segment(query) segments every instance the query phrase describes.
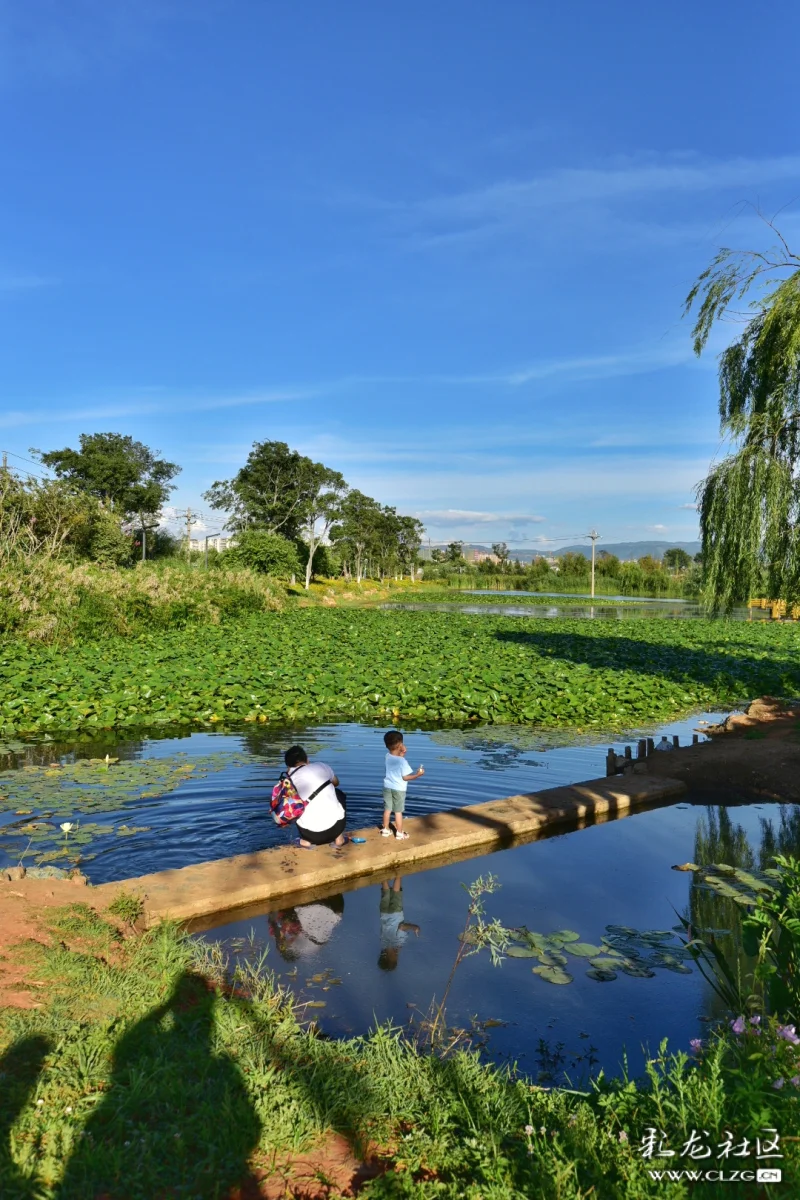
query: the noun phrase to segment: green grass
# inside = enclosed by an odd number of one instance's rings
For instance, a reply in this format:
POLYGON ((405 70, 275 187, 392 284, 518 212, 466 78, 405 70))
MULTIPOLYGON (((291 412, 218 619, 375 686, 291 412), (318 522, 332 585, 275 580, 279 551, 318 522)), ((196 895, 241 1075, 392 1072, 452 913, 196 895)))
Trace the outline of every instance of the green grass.
POLYGON ((797 695, 800 688, 800 627, 727 621, 675 621, 595 622, 417 612, 312 608, 247 617, 232 625, 78 644, 65 650, 7 639, 0 647, 0 734, 142 728, 151 725, 214 725, 244 721, 281 722, 350 719, 381 722, 465 724, 472 721, 611 732, 665 720, 698 708, 723 708, 760 694, 797 695))
MULTIPOLYGON (((313 1150, 331 1130, 347 1138, 357 1156, 376 1145, 388 1171, 360 1193, 374 1200, 465 1198, 469 1200, 634 1200, 686 1196, 683 1186, 651 1181, 637 1149, 649 1125, 664 1131, 671 1146, 680 1146, 695 1128, 720 1143, 726 1130, 753 1137, 762 1123, 786 1133, 797 1126, 796 1100, 773 1091, 742 1101, 734 1076, 725 1076, 725 1043, 709 1049, 699 1066, 663 1051, 650 1062, 646 1080, 599 1080, 590 1095, 537 1088, 512 1070, 499 1070, 465 1049, 444 1058, 419 1052, 404 1032, 387 1027, 344 1041, 322 1039, 301 1023, 290 999, 264 971, 240 979, 236 995, 219 989, 220 956, 200 948, 171 925, 125 939, 80 905, 56 916, 52 946, 30 948, 37 979, 47 984, 45 1009, 0 1012, 0 1193, 5 1200, 85 1200, 89 1197, 138 1200, 184 1196, 220 1198, 287 1152, 313 1150), (81 948, 67 949, 65 935, 81 948)), ((799 1183, 796 1149, 785 1143, 783 1195, 799 1183)), ((709 1184, 702 1191, 709 1198, 757 1193, 709 1184)))

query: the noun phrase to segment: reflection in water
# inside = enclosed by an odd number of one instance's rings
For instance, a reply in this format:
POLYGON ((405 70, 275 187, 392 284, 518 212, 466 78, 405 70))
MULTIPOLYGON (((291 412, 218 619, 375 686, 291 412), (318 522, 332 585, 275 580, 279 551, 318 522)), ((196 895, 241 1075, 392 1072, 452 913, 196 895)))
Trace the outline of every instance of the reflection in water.
POLYGON ((332 937, 344 914, 344 897, 339 894, 311 903, 277 911, 268 917, 269 931, 282 958, 287 962, 314 956, 332 937))
MULTIPOLYGON (((472 603, 443 601, 439 602, 390 602, 380 605, 384 609, 398 609, 407 611, 452 612, 466 615, 520 617, 554 619, 566 618, 614 621, 648 618, 693 619, 716 619, 698 605, 678 601, 668 602, 636 602, 615 606, 599 603, 584 605, 510 604, 472 603)), ((728 620, 748 621, 770 619, 766 611, 742 609, 736 609, 725 615, 728 620)))
MULTIPOLYGON (((710 805, 697 822, 693 861, 699 865, 724 864, 746 870, 763 870, 774 865, 775 855, 800 856, 800 807, 780 804, 774 817, 758 816, 758 831, 748 830, 733 818, 744 809, 710 805)), ((736 902, 705 885, 700 878, 693 874, 687 916, 694 931, 717 931, 720 948, 733 975, 744 983, 755 969, 756 959, 745 952, 742 934, 742 910, 736 902)), ((710 1017, 724 1016, 722 1000, 712 991, 708 1000, 710 1017)))
POLYGON ((381 885, 380 904, 380 952, 377 965, 383 970, 392 971, 397 968, 400 951, 411 931, 418 937, 421 931, 419 925, 406 922, 404 914, 402 879, 398 877, 390 882, 386 881, 381 885))
MULTIPOLYGON (((279 948, 269 965, 303 1005, 310 1004, 325 1035, 363 1034, 378 1021, 405 1027, 412 1013, 428 1013, 433 998, 442 994, 464 924, 464 885, 491 871, 502 884, 487 906, 487 916, 510 928, 575 931, 583 942, 598 945, 612 923, 642 930, 670 930, 678 913, 692 913, 695 924, 730 930, 738 940, 739 916, 721 896, 696 891, 694 875, 670 869, 687 860, 758 864, 775 846, 788 851, 800 847, 800 811, 778 805, 711 807, 699 796, 681 803, 474 859, 431 869, 390 882, 364 884, 338 898, 319 924, 309 924, 302 905, 277 913, 230 917, 203 936, 222 943, 233 959, 258 955, 247 947, 251 932, 256 946, 267 937, 279 948)), ((666 1037, 672 1050, 688 1049, 689 1039, 706 1033, 698 1017, 717 1013, 716 1001, 698 969, 686 974, 663 969, 650 979, 620 975, 611 987, 590 978, 576 958, 573 983, 557 987, 531 972, 536 960, 507 957, 500 968, 493 967, 488 955, 475 954, 462 963, 448 1001, 448 1024, 467 1029, 476 1017, 489 1039, 487 1053, 497 1061, 514 1060, 530 1075, 568 1073, 572 1078, 596 1064, 615 1074, 626 1051, 632 1075, 641 1072, 647 1055, 666 1037)), ((487 777, 474 763, 481 751, 461 749, 476 784, 487 777)))

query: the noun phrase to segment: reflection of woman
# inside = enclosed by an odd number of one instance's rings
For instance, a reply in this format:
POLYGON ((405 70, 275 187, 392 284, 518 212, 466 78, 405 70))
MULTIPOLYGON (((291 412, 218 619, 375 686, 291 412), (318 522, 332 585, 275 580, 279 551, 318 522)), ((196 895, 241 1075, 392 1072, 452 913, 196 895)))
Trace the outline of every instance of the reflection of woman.
POLYGON ((287 910, 281 910, 271 915, 268 920, 270 932, 275 939, 277 950, 286 961, 294 961, 299 958, 310 957, 329 941, 342 918, 344 907, 344 897, 340 894, 287 910))

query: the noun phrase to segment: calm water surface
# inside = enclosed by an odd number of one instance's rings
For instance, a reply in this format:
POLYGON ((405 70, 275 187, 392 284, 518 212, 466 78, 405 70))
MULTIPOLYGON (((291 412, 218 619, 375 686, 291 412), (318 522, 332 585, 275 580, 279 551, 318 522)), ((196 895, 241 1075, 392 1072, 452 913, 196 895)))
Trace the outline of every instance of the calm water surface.
MULTIPOLYGON (((283 844, 289 835, 274 824, 267 801, 283 767, 282 755, 288 745, 300 741, 311 756, 331 762, 347 794, 350 828, 378 823, 382 809, 383 727, 341 723, 289 729, 248 727, 241 733, 197 732, 124 741, 111 738, 73 745, 53 743, 3 757, 7 766, 113 756, 124 760, 198 763, 209 756, 219 756, 215 765, 162 794, 144 795, 114 809, 81 815, 81 788, 75 788, 75 810, 54 816, 45 803, 25 806, 26 813, 0 812, 0 864, 17 862, 27 839, 17 833, 41 819, 42 834, 59 840, 58 825, 65 820, 107 827, 85 847, 82 869, 97 884, 283 844)), ((520 726, 486 726, 481 728, 406 731, 409 763, 426 766, 425 778, 409 790, 409 812, 420 814, 482 802, 502 796, 566 784, 604 775, 606 750, 614 742, 539 732, 520 726)), ((700 720, 713 721, 721 715, 707 713, 670 724, 665 730, 688 740, 700 720)), ((98 780, 111 779, 98 767, 98 780)))
MULTIPOLYGON (((697 845, 698 823, 710 819, 718 825, 719 808, 706 810, 699 795, 686 802, 406 877, 402 882, 402 920, 417 927, 389 957, 384 952, 387 939, 381 910, 387 908, 386 888, 373 884, 311 904, 234 919, 201 935, 208 941, 221 941, 231 961, 268 950, 267 964, 301 999, 315 1002, 307 1012, 328 1035, 362 1034, 378 1021, 402 1025, 428 1008, 434 994, 442 995, 465 917, 466 897, 461 885, 492 871, 502 887, 486 899, 487 914, 512 927, 523 925, 544 933, 569 928, 596 945, 609 923, 669 931, 687 905, 692 874, 670 870, 673 865, 703 856, 697 845)), ((488 1030, 487 1054, 498 1060, 514 1060, 530 1075, 583 1081, 597 1067, 616 1073, 626 1053, 633 1073, 642 1070, 646 1048, 655 1052, 662 1037, 688 1052, 689 1038, 705 1035, 705 1019, 716 1012, 714 997, 695 968, 689 976, 659 970, 653 979, 633 979, 621 974, 614 982, 598 983, 586 977, 587 960, 569 959, 573 984, 553 986, 531 973, 536 960, 508 959, 497 969, 483 953, 463 960, 449 1000, 448 1023, 467 1027, 473 1018, 504 1023, 488 1030)), ((790 806, 768 804, 724 810, 757 851, 766 820, 777 830, 789 820, 790 806)))

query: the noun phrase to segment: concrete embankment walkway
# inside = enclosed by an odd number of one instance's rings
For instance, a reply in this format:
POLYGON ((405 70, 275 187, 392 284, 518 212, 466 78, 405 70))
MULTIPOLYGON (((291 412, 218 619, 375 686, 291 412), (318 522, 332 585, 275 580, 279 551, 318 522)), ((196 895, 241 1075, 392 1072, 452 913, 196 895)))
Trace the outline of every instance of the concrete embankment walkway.
POLYGON ((409 874, 441 863, 479 855, 572 828, 577 829, 628 815, 633 811, 655 807, 687 791, 681 780, 634 775, 601 779, 408 819, 409 840, 381 837, 376 825, 354 835, 367 838, 365 845, 347 844, 341 851, 325 846, 309 852, 291 844, 287 830, 287 844, 270 849, 142 876, 93 889, 101 902, 124 890, 143 896, 148 925, 166 917, 197 922, 206 917, 205 927, 219 923, 223 911, 229 920, 244 915, 230 910, 281 905, 340 887, 351 888, 356 881, 379 880, 398 874, 409 874))

